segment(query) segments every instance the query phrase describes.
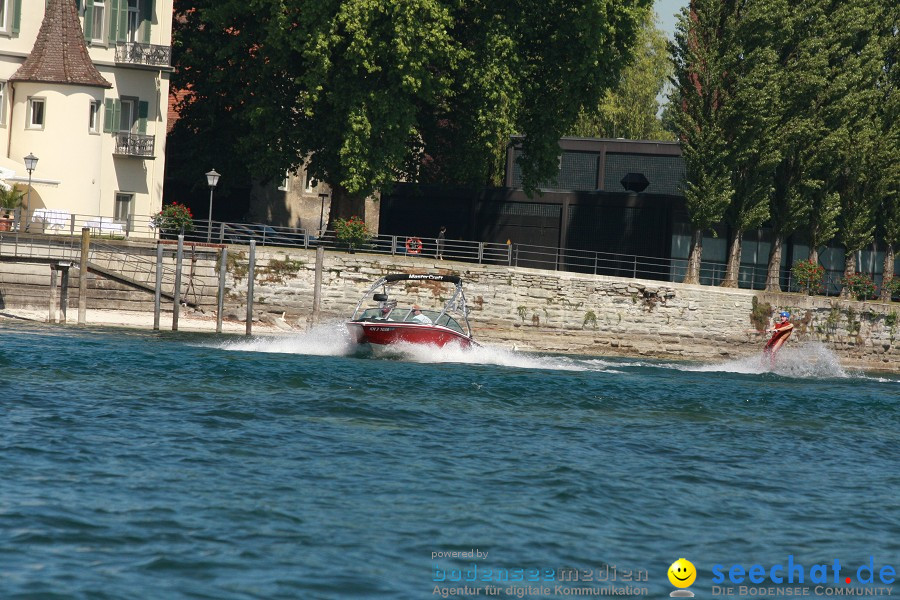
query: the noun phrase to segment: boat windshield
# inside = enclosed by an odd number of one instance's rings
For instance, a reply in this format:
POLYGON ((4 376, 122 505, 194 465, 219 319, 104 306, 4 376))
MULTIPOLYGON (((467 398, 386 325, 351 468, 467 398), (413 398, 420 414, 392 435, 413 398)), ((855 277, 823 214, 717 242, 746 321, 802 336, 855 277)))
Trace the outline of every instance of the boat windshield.
MULTIPOLYGON (((380 308, 371 308, 367 309, 359 316, 358 321, 382 321, 384 320, 393 321, 416 322, 412 308, 407 308, 395 307, 386 313, 380 308)), ((441 315, 441 311, 429 310, 422 310, 421 314, 426 316, 433 324, 439 325, 453 330, 465 335, 465 332, 458 322, 448 314, 441 315)))

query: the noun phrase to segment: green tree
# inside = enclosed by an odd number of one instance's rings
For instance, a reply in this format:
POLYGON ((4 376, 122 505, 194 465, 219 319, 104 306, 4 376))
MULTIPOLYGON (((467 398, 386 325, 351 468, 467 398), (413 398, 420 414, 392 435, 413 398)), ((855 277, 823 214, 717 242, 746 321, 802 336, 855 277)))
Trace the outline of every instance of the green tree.
POLYGON ((878 173, 883 179, 878 216, 878 234, 885 247, 883 265, 883 278, 880 299, 886 302, 891 298, 888 282, 893 278, 895 270, 895 252, 900 240, 900 4, 889 5, 888 22, 894 22, 893 30, 886 34, 883 73, 878 86, 880 97, 876 107, 881 132, 884 142, 882 160, 878 173))
POLYGON ((880 232, 885 247, 883 263, 883 275, 880 300, 887 302, 892 298, 887 282, 894 277, 895 267, 895 251, 900 242, 900 199, 900 195, 896 189, 884 198, 880 208, 879 218, 880 232))
MULTIPOLYGON (((824 92, 828 82, 828 57, 824 50, 825 40, 830 24, 827 18, 826 0, 805 0, 782 13, 781 38, 776 47, 778 51, 778 101, 782 106, 781 117, 775 130, 774 139, 780 150, 780 160, 776 166, 769 206, 773 231, 773 238, 768 259, 766 291, 781 291, 780 273, 784 240, 806 223, 811 210, 813 197, 827 199, 829 190, 824 180, 819 178, 818 160, 827 133, 822 116, 824 92)), ((819 216, 833 214, 823 210, 819 216)), ((822 231, 828 228, 824 223, 822 231)))
POLYGON ((667 39, 665 33, 657 27, 655 14, 648 11, 639 33, 633 57, 622 71, 618 85, 613 89, 607 89, 596 106, 583 108, 568 135, 584 137, 595 137, 652 140, 675 140, 674 134, 665 128, 659 116, 661 107, 659 99, 673 73, 673 66, 667 48, 667 39))
POLYGON ((278 15, 268 3, 225 0, 175 0, 175 18, 173 22, 173 62, 176 67, 172 75, 170 93, 175 97, 179 118, 174 123, 167 139, 167 178, 205 188, 204 173, 214 166, 225 175, 220 181, 217 190, 217 201, 224 202, 233 187, 252 178, 266 179, 280 175, 299 163, 294 154, 285 151, 283 142, 291 133, 290 121, 300 117, 292 110, 271 111, 273 116, 267 119, 266 106, 293 106, 302 88, 276 63, 270 60, 271 50, 264 42, 268 30, 278 25, 278 15))
MULTIPOLYGON (((841 202, 839 238, 845 248, 844 280, 849 279, 855 272, 856 253, 874 240, 876 210, 884 193, 886 181, 881 171, 886 162, 888 151, 879 116, 879 103, 885 101, 879 85, 883 80, 887 44, 897 24, 889 21, 885 0, 862 0, 852 3, 837 3, 832 16, 833 24, 842 23, 842 27, 834 29, 831 49, 832 71, 829 88, 830 102, 825 121, 834 136, 840 140, 837 167, 832 174, 841 202)), ((845 286, 843 295, 850 294, 845 286)))
MULTIPOLYGON (((247 3, 236 0, 176 0, 176 13, 186 19, 177 30, 176 60, 180 70, 184 59, 189 67, 172 88, 192 92, 182 128, 195 136, 195 147, 218 121, 228 119, 229 143, 215 147, 217 156, 227 149, 255 175, 277 177, 304 162, 308 172, 333 188, 331 220, 361 214, 365 197, 388 188, 396 179, 483 183, 496 179, 510 134, 524 134, 522 166, 527 189, 556 172, 559 139, 575 119, 581 106, 595 104, 604 91, 617 83, 620 70, 628 60, 650 0, 535 1, 349 0, 255 0, 247 3)), ((227 134, 217 133, 208 138, 218 141, 227 134)))
POLYGON ((809 243, 809 261, 818 262, 818 250, 834 238, 839 229, 838 221, 841 210, 840 194, 835 191, 823 191, 824 181, 820 181, 820 186, 810 191, 807 197, 808 201, 808 222, 806 227, 809 243))
POLYGON ((695 0, 679 16, 675 34, 675 41, 671 48, 675 69, 670 101, 674 108, 673 120, 681 144, 686 172, 684 193, 692 231, 690 251, 684 283, 699 283, 703 232, 722 220, 734 194, 726 128, 726 108, 730 92, 729 58, 734 27, 733 16, 727 5, 719 0, 695 0))
POLYGON ((722 282, 722 287, 738 287, 743 231, 759 227, 769 216, 769 202, 773 189, 774 170, 781 157, 776 142, 776 127, 781 117, 781 105, 778 95, 778 56, 775 50, 783 36, 782 28, 788 5, 782 0, 758 0, 735 6, 733 46, 730 50, 728 71, 733 74, 728 104, 724 107, 729 155, 734 195, 724 217, 730 228, 726 273, 722 282))

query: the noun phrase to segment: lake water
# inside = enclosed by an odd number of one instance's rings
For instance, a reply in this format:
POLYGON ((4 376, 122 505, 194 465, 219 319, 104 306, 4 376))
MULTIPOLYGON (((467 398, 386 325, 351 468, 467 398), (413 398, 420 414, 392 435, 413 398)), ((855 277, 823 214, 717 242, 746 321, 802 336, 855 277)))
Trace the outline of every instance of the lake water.
POLYGON ((683 556, 697 566, 697 598, 758 596, 757 592, 714 593, 715 564, 726 573, 733 566, 803 564, 808 582, 812 565, 841 563, 840 580, 872 560, 876 576, 885 564, 900 572, 900 381, 896 376, 843 370, 823 346, 786 348, 775 373, 754 358, 713 364, 535 355, 492 348, 463 352, 411 351, 381 360, 353 353, 338 323, 304 334, 269 339, 58 327, 6 322, 0 333, 0 598, 49 599, 433 598, 468 585, 472 594, 548 598, 572 597, 571 590, 626 588, 659 599, 675 589, 666 576, 670 563, 683 556), (564 572, 580 574, 560 591, 546 577, 564 572), (437 554, 472 551, 481 558, 437 554))

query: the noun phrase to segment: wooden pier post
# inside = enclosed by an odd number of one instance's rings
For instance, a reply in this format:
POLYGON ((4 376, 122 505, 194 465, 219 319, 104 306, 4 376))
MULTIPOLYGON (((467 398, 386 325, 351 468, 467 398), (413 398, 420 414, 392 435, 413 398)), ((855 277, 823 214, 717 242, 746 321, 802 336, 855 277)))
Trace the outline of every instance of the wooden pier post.
POLYGON ((59 262, 57 268, 61 271, 60 284, 60 324, 66 324, 67 320, 68 294, 69 280, 69 271, 72 263, 68 262, 59 262))
POLYGON ((310 326, 319 324, 321 298, 322 276, 324 257, 324 249, 321 245, 316 248, 316 254, 314 280, 313 310, 310 326))
POLYGON ((78 316, 77 325, 86 325, 87 286, 88 274, 88 267, 87 269, 90 247, 90 228, 82 227, 81 250, 79 264, 79 286, 78 309, 78 316))
POLYGON ((50 323, 56 323, 56 316, 58 288, 57 289, 58 272, 55 264, 51 264, 50 267, 51 271, 49 312, 48 321, 50 323))
POLYGON ((217 309, 216 326, 216 333, 222 333, 223 323, 224 298, 225 288, 225 282, 227 270, 227 248, 222 247, 220 254, 219 276, 218 287, 217 309))
POLYGON ((159 331, 160 327, 161 296, 163 269, 163 245, 158 242, 157 245, 157 257, 156 262, 154 306, 154 314, 153 331, 159 331))
POLYGON ((246 331, 246 335, 251 335, 252 331, 253 298, 255 271, 255 261, 256 241, 251 239, 250 243, 249 256, 247 297, 246 331))
POLYGON ((173 295, 174 300, 173 309, 172 331, 177 331, 180 311, 181 297, 181 281, 183 257, 184 234, 180 234, 178 237, 176 261, 175 285, 173 295))

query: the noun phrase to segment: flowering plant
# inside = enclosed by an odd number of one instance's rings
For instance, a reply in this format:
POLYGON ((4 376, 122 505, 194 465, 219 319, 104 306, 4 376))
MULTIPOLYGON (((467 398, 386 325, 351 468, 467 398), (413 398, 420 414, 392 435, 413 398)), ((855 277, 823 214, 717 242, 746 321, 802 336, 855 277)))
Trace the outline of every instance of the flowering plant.
POLYGON ((792 273, 799 289, 805 290, 806 294, 810 295, 824 291, 824 279, 825 271, 824 267, 816 262, 810 260, 796 261, 792 268, 792 273))
POLYGON ((353 216, 349 219, 335 219, 334 224, 337 240, 342 243, 347 245, 350 250, 361 247, 372 238, 372 234, 368 229, 364 221, 357 216, 353 216))
POLYGON ((851 294, 858 300, 865 300, 870 297, 874 297, 876 289, 873 281, 867 274, 861 273, 856 273, 844 279, 843 284, 850 294, 851 294))
POLYGON ((174 202, 165 206, 156 214, 151 219, 151 226, 164 232, 169 233, 182 233, 193 230, 193 216, 190 208, 183 204, 174 202))
POLYGON ((887 289, 890 293, 891 297, 895 296, 900 295, 900 276, 893 276, 888 278, 883 281, 883 288, 887 289))

